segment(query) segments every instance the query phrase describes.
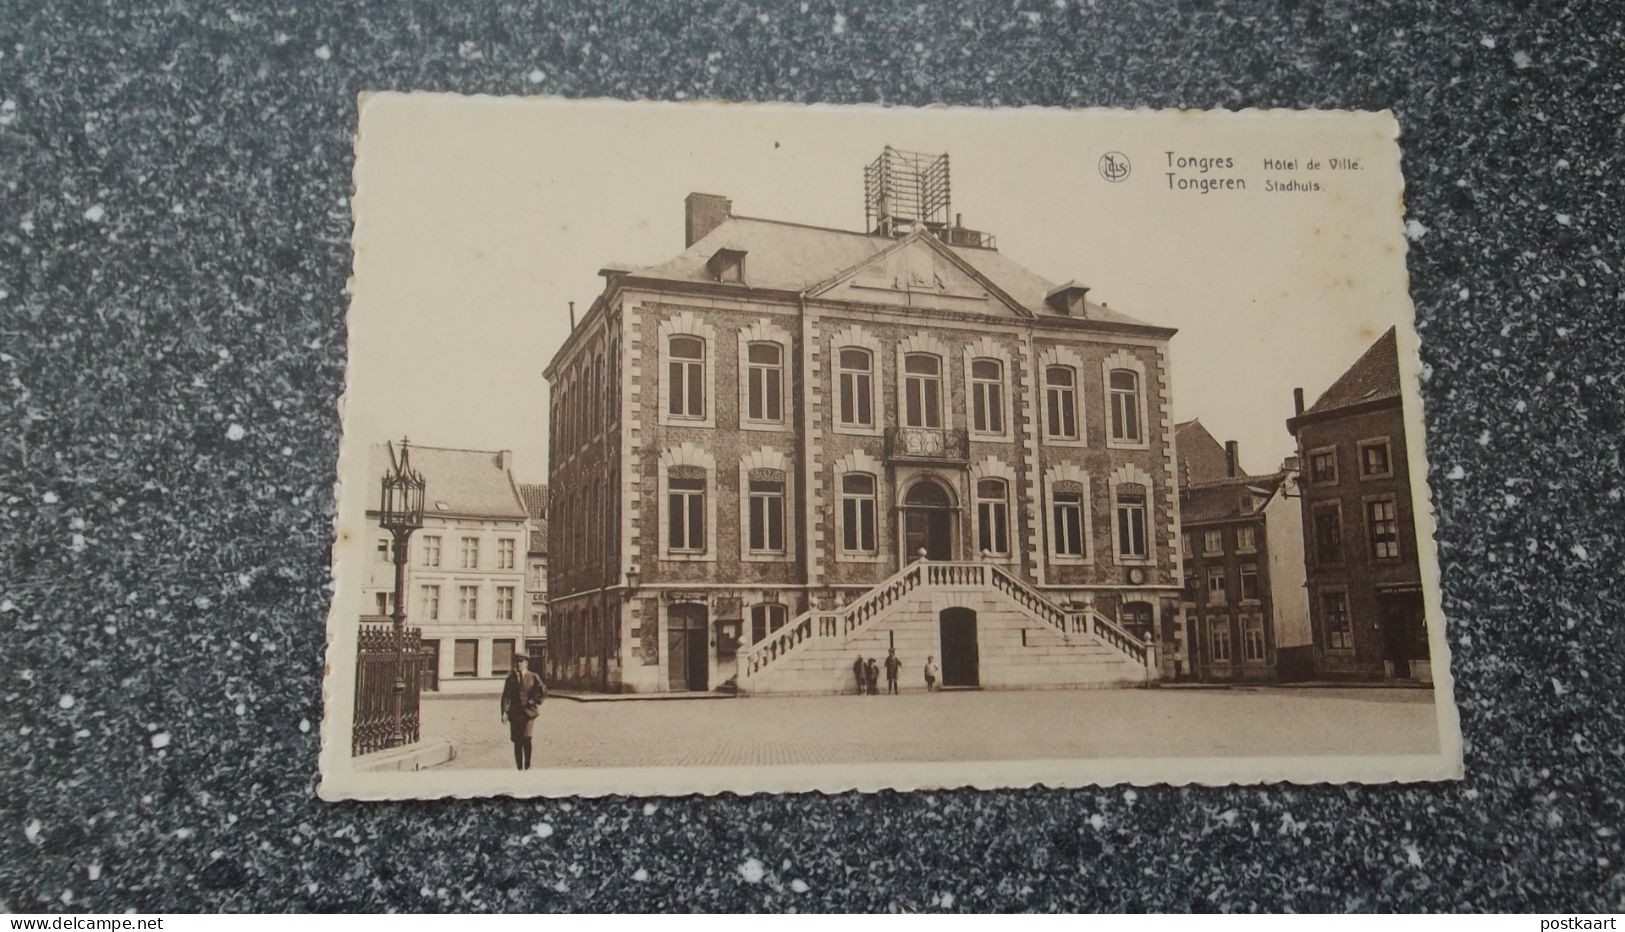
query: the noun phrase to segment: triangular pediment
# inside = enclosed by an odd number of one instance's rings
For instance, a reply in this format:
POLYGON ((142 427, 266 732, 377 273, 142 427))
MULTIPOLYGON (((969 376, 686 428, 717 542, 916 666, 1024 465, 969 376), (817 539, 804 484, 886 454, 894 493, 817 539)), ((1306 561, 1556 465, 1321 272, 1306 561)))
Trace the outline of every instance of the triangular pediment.
POLYGON ((900 240, 894 245, 809 290, 809 294, 823 299, 871 304, 923 307, 961 312, 1027 317, 1029 313, 984 276, 929 234, 915 233, 900 240))

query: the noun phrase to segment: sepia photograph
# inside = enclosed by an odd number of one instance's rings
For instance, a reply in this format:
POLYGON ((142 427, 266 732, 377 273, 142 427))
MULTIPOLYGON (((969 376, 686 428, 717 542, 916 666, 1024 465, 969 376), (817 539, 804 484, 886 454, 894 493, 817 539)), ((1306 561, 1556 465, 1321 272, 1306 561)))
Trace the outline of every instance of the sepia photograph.
POLYGON ((784 792, 1127 783, 1392 782, 1459 778, 1461 749, 1440 605, 1405 254, 1399 128, 1388 113, 907 109, 609 102, 382 94, 363 96, 356 149, 354 255, 319 790, 328 799, 784 792))

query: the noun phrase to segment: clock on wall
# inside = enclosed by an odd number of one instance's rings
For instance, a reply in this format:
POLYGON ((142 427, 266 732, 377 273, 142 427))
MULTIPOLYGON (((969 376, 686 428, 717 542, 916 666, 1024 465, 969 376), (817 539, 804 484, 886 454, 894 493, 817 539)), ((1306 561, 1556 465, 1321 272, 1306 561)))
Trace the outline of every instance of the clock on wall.
POLYGON ((1144 569, 1139 567, 1129 568, 1128 577, 1130 583, 1136 585, 1140 585, 1144 583, 1146 579, 1146 574, 1144 569))

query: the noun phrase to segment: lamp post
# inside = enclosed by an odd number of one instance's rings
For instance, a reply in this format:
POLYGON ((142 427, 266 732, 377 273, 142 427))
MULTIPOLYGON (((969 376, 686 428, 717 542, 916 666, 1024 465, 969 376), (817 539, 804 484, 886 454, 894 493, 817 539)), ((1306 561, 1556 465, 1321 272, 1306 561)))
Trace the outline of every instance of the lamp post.
POLYGON ((394 603, 391 614, 396 646, 396 677, 394 685, 393 724, 393 746, 407 744, 403 721, 406 663, 405 612, 405 580, 409 540, 412 533, 422 527, 426 482, 423 476, 410 466, 408 440, 403 436, 399 456, 392 471, 382 477, 379 525, 392 533, 395 570, 394 603))

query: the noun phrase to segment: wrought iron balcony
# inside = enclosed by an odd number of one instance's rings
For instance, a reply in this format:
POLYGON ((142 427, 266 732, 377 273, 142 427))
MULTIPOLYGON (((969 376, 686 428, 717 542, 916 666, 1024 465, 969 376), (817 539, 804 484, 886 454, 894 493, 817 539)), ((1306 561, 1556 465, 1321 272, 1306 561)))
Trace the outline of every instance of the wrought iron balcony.
POLYGON ((889 460, 895 461, 964 464, 969 462, 969 448, 968 437, 965 431, 936 428, 894 427, 886 430, 886 454, 889 460))

